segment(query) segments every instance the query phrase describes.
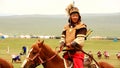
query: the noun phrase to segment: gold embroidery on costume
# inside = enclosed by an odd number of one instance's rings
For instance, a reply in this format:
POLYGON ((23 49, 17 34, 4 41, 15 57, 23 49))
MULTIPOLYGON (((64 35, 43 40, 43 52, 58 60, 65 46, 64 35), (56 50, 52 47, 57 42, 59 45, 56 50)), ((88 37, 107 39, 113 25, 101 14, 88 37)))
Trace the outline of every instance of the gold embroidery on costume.
POLYGON ((71 42, 75 39, 75 32, 76 32, 75 28, 70 28, 66 30, 66 44, 70 43, 71 42))

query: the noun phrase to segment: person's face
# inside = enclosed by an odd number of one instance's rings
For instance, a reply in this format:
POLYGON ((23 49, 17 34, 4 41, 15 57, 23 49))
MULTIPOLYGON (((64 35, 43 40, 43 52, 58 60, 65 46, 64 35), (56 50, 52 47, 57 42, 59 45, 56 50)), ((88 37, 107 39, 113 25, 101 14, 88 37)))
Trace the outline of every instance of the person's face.
POLYGON ((77 13, 73 13, 73 15, 72 13, 70 17, 73 23, 77 23, 79 18, 79 14, 77 13))

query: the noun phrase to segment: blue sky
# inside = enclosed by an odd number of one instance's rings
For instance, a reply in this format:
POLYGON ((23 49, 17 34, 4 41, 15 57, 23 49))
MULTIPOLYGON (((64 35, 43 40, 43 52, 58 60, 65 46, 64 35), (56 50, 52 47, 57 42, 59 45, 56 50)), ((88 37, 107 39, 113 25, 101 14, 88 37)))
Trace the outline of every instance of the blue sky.
POLYGON ((81 14, 82 13, 115 13, 120 12, 120 0, 0 0, 0 15, 4 16, 5 15, 24 15, 35 14, 50 15, 65 14, 66 14, 65 8, 66 8, 68 4, 73 3, 71 2, 75 1, 75 6, 79 8, 81 14))

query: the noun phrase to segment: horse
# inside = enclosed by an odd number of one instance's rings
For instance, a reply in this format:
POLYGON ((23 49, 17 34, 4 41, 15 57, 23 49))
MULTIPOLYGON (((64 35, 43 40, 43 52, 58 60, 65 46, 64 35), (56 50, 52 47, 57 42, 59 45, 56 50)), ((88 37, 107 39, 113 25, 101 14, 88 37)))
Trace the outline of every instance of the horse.
POLYGON ((106 62, 100 61, 102 62, 98 62, 100 67, 101 68, 114 68, 114 66, 106 62))
MULTIPOLYGON (((45 41, 40 42, 42 41, 38 40, 37 43, 33 44, 26 58, 22 64, 21 67, 24 68, 34 68, 41 64, 43 64, 41 65, 45 68, 68 68, 65 62, 65 60, 58 55, 58 52, 53 51, 48 45, 43 42, 45 41)), ((94 66, 86 67, 84 68, 97 68, 97 67, 93 65, 94 66)), ((109 68, 107 67, 102 66, 104 67, 102 67, 101 63, 98 65, 101 65, 101 68, 109 68)))
POLYGON ((37 43, 33 44, 28 54, 26 59, 24 61, 22 65, 22 68, 34 68, 41 64, 42 64, 44 68, 65 68, 64 61, 58 54, 49 47, 47 47, 49 46, 43 43, 45 41, 40 42, 40 40, 38 40, 37 43))
POLYGON ((12 64, 4 59, 2 58, 0 58, 0 68, 14 68, 12 64))

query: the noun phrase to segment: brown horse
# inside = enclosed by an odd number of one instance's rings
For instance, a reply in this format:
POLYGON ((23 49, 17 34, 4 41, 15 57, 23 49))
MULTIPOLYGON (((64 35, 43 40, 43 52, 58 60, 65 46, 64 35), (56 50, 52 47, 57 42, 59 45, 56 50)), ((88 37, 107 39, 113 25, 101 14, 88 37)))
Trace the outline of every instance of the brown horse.
MULTIPOLYGON (((42 64, 44 68, 67 68, 66 65, 65 63, 64 65, 65 62, 58 54, 49 47, 47 46, 49 45, 44 44, 43 40, 42 43, 39 39, 37 42, 38 43, 33 44, 30 50, 28 55, 27 56, 27 57, 24 61, 22 65, 22 68, 34 68, 41 64, 42 64)), ((87 68, 97 68, 97 67, 93 65, 94 66, 84 67, 87 68)), ((103 67, 105 66, 100 64, 102 63, 98 64, 101 65, 101 68, 109 68, 107 67, 103 67)))
POLYGON ((0 58, 0 68, 14 68, 13 65, 4 59, 0 58))
POLYGON ((106 63, 108 62, 101 62, 103 61, 99 62, 98 61, 100 68, 114 68, 114 66, 110 64, 106 63))
POLYGON ((59 56, 58 56, 56 52, 55 52, 49 47, 45 44, 43 44, 43 40, 41 43, 40 40, 37 40, 39 41, 35 44, 31 46, 33 47, 31 48, 29 53, 27 57, 27 59, 25 59, 22 65, 23 68, 34 68, 41 64, 42 64, 44 68, 65 68, 63 59, 59 56))

